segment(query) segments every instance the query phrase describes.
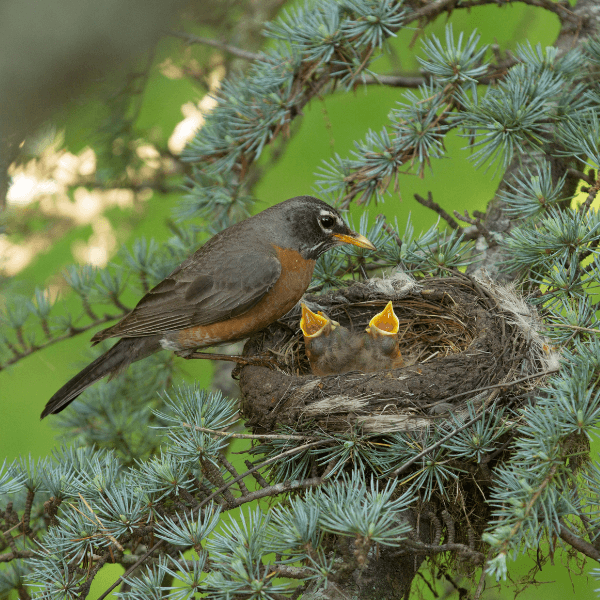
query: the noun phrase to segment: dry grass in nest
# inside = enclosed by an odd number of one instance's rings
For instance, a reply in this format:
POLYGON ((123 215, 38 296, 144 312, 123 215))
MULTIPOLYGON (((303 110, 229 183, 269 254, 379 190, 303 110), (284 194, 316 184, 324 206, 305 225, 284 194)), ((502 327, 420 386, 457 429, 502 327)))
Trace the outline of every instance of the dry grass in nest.
MULTIPOLYGON (((445 306, 424 298, 415 298, 395 303, 394 309, 399 321, 399 346, 405 361, 405 365, 427 362, 435 357, 443 357, 460 352, 469 346, 473 339, 476 329, 472 321, 459 304, 448 302, 445 306)), ((350 330, 352 333, 364 331, 373 315, 381 311, 387 303, 387 299, 334 305, 325 308, 328 316, 350 330)), ((276 354, 271 348, 272 354, 276 355, 280 368, 289 374, 298 376, 311 374, 310 366, 306 355, 302 332, 298 329, 276 354)), ((297 318, 295 313, 292 317, 288 316, 284 322, 292 329, 297 318)), ((318 298, 316 304, 323 307, 318 298)))
POLYGON ((401 273, 390 279, 375 279, 316 296, 309 295, 304 299, 311 309, 320 310, 350 330, 363 331, 370 319, 391 299, 400 322, 400 346, 405 362, 402 368, 372 373, 350 372, 321 377, 311 374, 299 325, 299 308, 247 342, 244 353, 251 356, 269 354, 276 359, 278 369, 246 365, 241 371, 242 410, 257 431, 270 431, 279 425, 316 427, 328 432, 343 432, 361 428, 366 434, 427 429, 433 421, 448 417, 451 411, 458 419, 468 414, 466 401, 479 401, 479 411, 503 395, 501 384, 507 384, 511 396, 537 384, 534 376, 515 386, 511 382, 546 370, 557 360, 541 335, 536 313, 510 289, 462 275, 445 278, 427 278, 417 282, 401 273))

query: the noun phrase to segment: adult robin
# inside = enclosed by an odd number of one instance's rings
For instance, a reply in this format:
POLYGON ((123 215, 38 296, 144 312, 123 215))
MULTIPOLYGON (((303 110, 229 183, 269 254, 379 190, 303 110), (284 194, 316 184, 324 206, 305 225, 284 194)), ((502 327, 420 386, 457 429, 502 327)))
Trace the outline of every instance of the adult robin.
POLYGON ((212 238, 144 296, 133 310, 116 324, 95 334, 91 339, 94 344, 111 337, 122 338, 115 345, 85 368, 53 395, 40 417, 60 412, 88 387, 107 375, 114 376, 136 362, 164 348, 188 358, 195 350, 245 338, 264 328, 284 315, 299 301, 309 285, 317 257, 331 248, 346 243, 369 249, 376 249, 367 238, 351 230, 344 222, 338 211, 319 199, 307 195, 287 200, 224 230, 212 238))

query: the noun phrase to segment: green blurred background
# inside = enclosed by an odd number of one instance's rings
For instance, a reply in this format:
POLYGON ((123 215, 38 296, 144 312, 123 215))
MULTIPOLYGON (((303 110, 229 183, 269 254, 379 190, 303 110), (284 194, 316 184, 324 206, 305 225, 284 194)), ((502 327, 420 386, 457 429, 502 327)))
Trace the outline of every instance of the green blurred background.
MULTIPOLYGON (((389 111, 403 96, 402 89, 374 86, 360 87, 353 93, 338 93, 312 102, 305 109, 300 126, 280 159, 267 169, 255 188, 255 212, 292 196, 312 193, 317 169, 336 153, 346 157, 354 148, 354 140, 361 140, 369 129, 377 131, 386 124, 389 111)), ((5 457, 11 460, 21 455, 36 457, 49 454, 58 443, 51 418, 40 422, 39 414, 48 398, 87 360, 90 332, 40 351, 0 373, 0 462, 5 457)), ((372 219, 380 212, 392 221, 397 217, 401 230, 407 215, 411 212, 416 231, 428 229, 436 220, 435 215, 414 201, 413 194, 432 195, 447 211, 484 210, 494 194, 498 181, 490 172, 475 170, 468 160, 467 140, 451 135, 447 141, 447 157, 435 161, 423 179, 412 176, 400 176, 400 194, 387 197, 385 204, 371 208, 372 219)), ((471 12, 457 11, 451 17, 455 33, 477 29, 484 43, 496 43, 504 50, 515 50, 517 43, 528 40, 533 44, 551 45, 557 36, 559 23, 550 13, 521 5, 509 5, 501 8, 493 6, 480 7, 471 12)), ((187 102, 197 102, 204 93, 188 79, 169 79, 162 74, 159 65, 183 46, 179 40, 165 37, 158 46, 135 125, 141 136, 151 136, 156 143, 164 144, 182 117, 181 106, 187 102)), ((166 224, 180 198, 180 193, 155 193, 140 207, 126 209, 112 208, 105 214, 117 232, 117 247, 142 236, 160 243, 172 235, 166 224)), ((46 285, 67 265, 73 263, 72 246, 78 240, 87 240, 92 232, 89 225, 72 229, 13 278, 10 289, 29 296, 36 285, 46 285)), ((53 120, 57 128, 64 131, 65 148, 76 154, 93 143, 93 131, 106 116, 107 106, 91 91, 82 98, 66 104, 53 120)), ((593 598, 594 583, 583 574, 570 576, 562 564, 564 558, 559 552, 555 558, 556 567, 545 566, 536 579, 552 583, 524 590, 519 597, 525 600, 536 599, 593 598)), ((412 52, 408 47, 415 29, 401 33, 392 43, 394 59, 385 56, 374 63, 375 72, 388 73, 400 64, 403 71, 415 71, 419 68, 413 56, 421 44, 418 39, 412 52)), ((193 361, 182 366, 189 376, 203 386, 209 385, 213 367, 206 361, 193 361)), ((510 577, 516 581, 534 565, 534 558, 522 557, 510 565, 510 577)), ((485 597, 512 597, 516 589, 507 584, 499 591, 495 582, 489 581, 485 597)), ((118 569, 102 573, 93 589, 99 591, 113 581, 118 569)), ((443 38, 445 24, 440 20, 425 31, 443 38)), ((65 309, 77 307, 76 297, 65 297, 65 309)), ((261 160, 262 165, 268 165, 268 156, 261 160)), ((356 217, 361 213, 353 208, 356 217)))

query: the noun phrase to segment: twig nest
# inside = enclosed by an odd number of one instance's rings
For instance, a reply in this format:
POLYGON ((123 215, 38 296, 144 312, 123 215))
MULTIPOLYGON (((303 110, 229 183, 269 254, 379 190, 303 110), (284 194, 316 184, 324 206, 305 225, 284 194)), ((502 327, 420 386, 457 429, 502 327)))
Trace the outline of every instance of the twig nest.
POLYGON ((427 428, 435 419, 466 416, 466 402, 476 400, 477 410, 482 410, 493 401, 502 401, 504 395, 513 397, 540 384, 534 377, 515 385, 511 382, 556 367, 558 358, 541 334, 541 326, 535 310, 524 302, 512 288, 497 286, 493 282, 461 275, 444 278, 427 278, 417 281, 401 272, 388 279, 374 279, 318 295, 306 295, 303 301, 313 311, 321 311, 350 331, 364 331, 372 318, 390 301, 399 320, 399 344, 404 366, 375 372, 349 371, 318 377, 311 372, 300 327, 300 305, 264 331, 249 339, 244 349, 244 356, 271 355, 278 367, 243 366, 240 375, 243 413, 257 431, 270 431, 280 425, 320 429, 331 432, 344 432, 359 427, 365 432, 378 433, 427 428), (497 384, 508 384, 507 390, 497 384))

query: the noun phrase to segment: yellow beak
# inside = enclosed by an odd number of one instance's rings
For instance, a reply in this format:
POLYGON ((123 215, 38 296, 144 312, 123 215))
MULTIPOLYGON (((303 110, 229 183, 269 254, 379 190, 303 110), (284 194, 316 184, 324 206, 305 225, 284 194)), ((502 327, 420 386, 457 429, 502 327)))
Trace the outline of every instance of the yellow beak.
POLYGON ((372 337, 397 335, 399 329, 399 321, 393 309, 392 301, 390 301, 383 310, 372 318, 366 330, 372 337))
POLYGON ((302 316, 300 322, 300 326, 305 337, 310 339, 324 334, 328 335, 335 326, 339 325, 338 323, 329 319, 319 311, 319 314, 316 314, 309 309, 306 305, 302 304, 302 316))
POLYGON ((359 247, 364 248, 371 250, 376 250, 376 248, 366 237, 354 232, 350 235, 342 234, 333 234, 333 236, 341 241, 341 242, 351 244, 359 247))

